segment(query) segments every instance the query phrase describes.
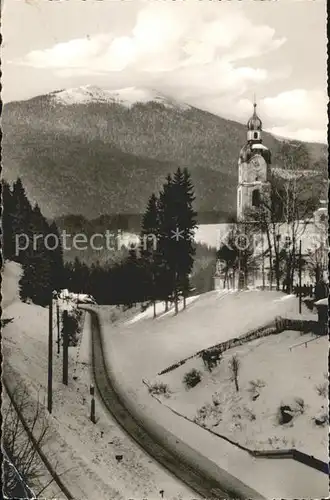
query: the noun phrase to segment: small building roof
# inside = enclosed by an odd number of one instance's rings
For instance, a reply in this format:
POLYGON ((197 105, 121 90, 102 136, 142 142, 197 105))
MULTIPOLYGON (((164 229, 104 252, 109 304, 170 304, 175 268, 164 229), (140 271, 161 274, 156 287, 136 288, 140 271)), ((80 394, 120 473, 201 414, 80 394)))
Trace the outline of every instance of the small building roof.
POLYGON ((327 305, 328 307, 328 298, 324 298, 322 299, 321 299, 315 302, 314 305, 318 306, 323 305, 327 305))
POLYGON ((260 143, 256 143, 258 144, 254 144, 250 147, 253 149, 259 149, 268 150, 268 148, 262 144, 260 143))

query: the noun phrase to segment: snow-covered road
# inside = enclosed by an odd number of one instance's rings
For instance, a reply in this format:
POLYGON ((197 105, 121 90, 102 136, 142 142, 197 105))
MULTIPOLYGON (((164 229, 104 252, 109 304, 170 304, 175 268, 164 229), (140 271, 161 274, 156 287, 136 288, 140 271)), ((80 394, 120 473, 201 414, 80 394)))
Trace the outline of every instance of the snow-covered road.
POLYGON ((246 498, 263 499, 261 495, 246 486, 226 472, 216 468, 212 462, 163 427, 139 411, 139 407, 135 405, 118 384, 116 376, 104 357, 102 334, 98 314, 94 311, 90 311, 91 319, 93 362, 94 378, 100 394, 105 405, 127 432, 140 444, 142 448, 195 491, 205 498, 246 498))
MULTIPOLYGON (((277 293, 270 295, 257 292, 245 292, 252 298, 245 301, 237 294, 232 297, 232 308, 229 303, 229 297, 225 299, 214 293, 197 300, 184 312, 177 317, 169 316, 163 319, 142 321, 115 327, 107 321, 108 313, 106 309, 99 308, 104 342, 109 369, 114 380, 132 411, 135 411, 145 426, 152 429, 157 427, 156 432, 166 429, 171 437, 168 443, 179 451, 178 442, 183 446, 187 446, 209 460, 216 475, 221 470, 228 474, 228 478, 233 477, 266 498, 320 498, 328 495, 328 479, 326 475, 290 459, 284 459, 277 461, 261 458, 256 459, 227 442, 217 439, 205 430, 179 417, 153 399, 142 382, 162 368, 195 352, 199 349, 215 343, 210 335, 206 338, 203 334, 210 330, 211 323, 217 316, 221 319, 217 304, 223 303, 222 315, 233 319, 230 323, 219 322, 218 326, 226 337, 240 335, 239 328, 249 329, 262 324, 279 311, 294 310, 293 299, 281 300, 283 294, 277 293), (253 307, 254 301, 259 307, 253 307)), ((223 340, 221 334, 214 329, 213 339, 223 340)))
MULTIPOLYGON (((100 403, 96 400, 96 425, 90 421, 89 388, 93 381, 89 359, 89 349, 86 354, 85 363, 77 363, 77 350, 73 347, 69 349, 69 386, 62 385, 62 351, 60 356, 56 354, 57 349, 54 342, 53 359, 53 414, 47 416, 49 427, 49 435, 42 449, 75 498, 82 500, 90 500, 96 498, 103 500, 144 500, 191 500, 197 497, 191 490, 169 473, 132 441, 100 403), (117 453, 124 457, 119 465, 116 459, 117 453), (78 376, 74 381, 73 375, 78 376)), ((18 384, 27 388, 31 407, 35 408, 37 398, 42 403, 46 401, 47 371, 48 308, 20 302, 17 292, 21 269, 17 263, 6 263, 3 275, 3 285, 2 290, 5 306, 2 312, 3 318, 13 318, 2 330, 3 364, 3 377, 7 376, 12 392, 18 384)), ((63 498, 56 484, 52 483, 42 492, 45 498, 63 498)), ((37 479, 36 491, 42 489, 50 478, 46 474, 37 479)))

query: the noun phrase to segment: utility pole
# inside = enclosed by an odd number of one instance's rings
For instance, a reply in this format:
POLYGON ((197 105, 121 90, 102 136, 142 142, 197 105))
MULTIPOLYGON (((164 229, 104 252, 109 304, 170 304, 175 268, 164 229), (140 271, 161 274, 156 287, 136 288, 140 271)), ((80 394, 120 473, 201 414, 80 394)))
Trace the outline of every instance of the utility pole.
POLYGON ((302 242, 300 238, 299 245, 299 312, 301 315, 302 309, 302 242))
POLYGON ((60 354, 60 318, 59 305, 57 300, 56 305, 56 312, 57 330, 57 354, 60 354))
POLYGON ((63 365, 62 380, 63 384, 68 385, 68 345, 69 341, 68 336, 68 311, 64 309, 63 314, 63 346, 63 365))
POLYGON ((94 424, 96 423, 95 412, 95 406, 94 389, 94 385, 92 384, 91 383, 90 388, 91 402, 90 419, 94 424))
POLYGON ((265 265, 264 248, 264 235, 262 232, 262 290, 266 289, 265 288, 265 265))
POLYGON ((47 402, 48 412, 52 414, 52 389, 53 367, 53 350, 52 352, 53 346, 53 295, 51 295, 49 306, 49 326, 48 349, 48 385, 47 402))

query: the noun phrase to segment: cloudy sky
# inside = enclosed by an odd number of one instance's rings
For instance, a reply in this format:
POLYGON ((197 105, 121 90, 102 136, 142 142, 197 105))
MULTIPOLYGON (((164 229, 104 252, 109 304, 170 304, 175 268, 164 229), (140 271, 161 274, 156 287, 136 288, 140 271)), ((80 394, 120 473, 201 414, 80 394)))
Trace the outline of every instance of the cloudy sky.
POLYGON ((232 1, 168 0, 85 0, 4 0, 3 15, 3 98, 5 102, 24 99, 54 90, 90 84, 112 89, 135 86, 154 89, 191 104, 228 118, 243 122, 249 117, 253 95, 257 98, 259 113, 264 123, 264 128, 277 135, 311 141, 326 142, 327 115, 326 68, 326 5, 324 0, 270 0, 263 2, 255 0, 232 1))

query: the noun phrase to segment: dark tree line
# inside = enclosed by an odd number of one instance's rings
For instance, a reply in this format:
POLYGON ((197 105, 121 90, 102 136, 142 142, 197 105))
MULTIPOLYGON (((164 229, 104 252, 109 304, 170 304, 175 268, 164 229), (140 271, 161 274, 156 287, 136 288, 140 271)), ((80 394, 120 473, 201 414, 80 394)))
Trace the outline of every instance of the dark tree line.
POLYGON ((20 178, 11 186, 6 182, 2 181, 3 211, 2 219, 3 235, 3 258, 19 262, 22 266, 23 272, 20 281, 20 296, 23 301, 31 300, 38 305, 48 305, 52 291, 66 288, 73 292, 92 294, 99 304, 122 304, 130 306, 137 303, 155 303, 159 300, 174 302, 177 313, 179 297, 186 298, 190 291, 190 276, 193 266, 195 250, 194 235, 197 213, 193 210, 194 192, 188 171, 179 169, 173 176, 168 176, 159 195, 152 194, 149 200, 143 217, 139 241, 130 247, 127 256, 121 261, 106 267, 98 263, 88 266, 77 257, 74 262, 63 263, 63 254, 60 235, 55 224, 48 222, 37 205, 31 206, 20 178))
POLYGON ((21 263, 23 272, 19 283, 20 289, 20 296, 23 301, 30 299, 35 303, 43 306, 48 305, 52 290, 59 289, 63 286, 63 255, 57 228, 54 222, 50 224, 42 214, 38 205, 32 206, 27 197, 22 181, 19 177, 11 187, 6 181, 2 180, 2 238, 3 258, 21 263))
POLYGON ((132 245, 126 258, 122 261, 106 268, 102 267, 97 263, 89 267, 76 258, 74 262, 65 265, 65 282, 70 290, 78 293, 83 291, 92 295, 99 304, 124 304, 129 306, 138 303, 151 303, 155 304, 158 300, 174 302, 177 313, 179 297, 186 298, 190 291, 190 274, 193 266, 195 250, 194 239, 194 231, 196 227, 196 213, 193 209, 194 192, 188 171, 179 169, 173 176, 169 175, 158 197, 154 193, 150 196, 142 222, 139 243, 132 245))

